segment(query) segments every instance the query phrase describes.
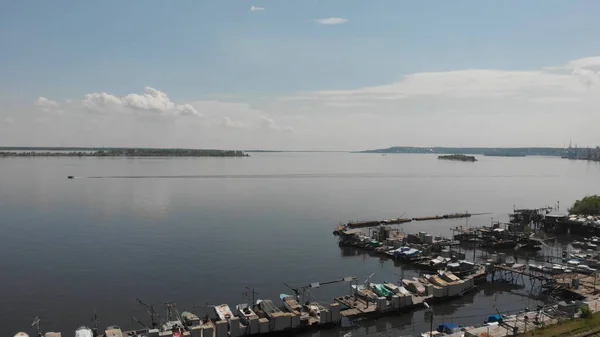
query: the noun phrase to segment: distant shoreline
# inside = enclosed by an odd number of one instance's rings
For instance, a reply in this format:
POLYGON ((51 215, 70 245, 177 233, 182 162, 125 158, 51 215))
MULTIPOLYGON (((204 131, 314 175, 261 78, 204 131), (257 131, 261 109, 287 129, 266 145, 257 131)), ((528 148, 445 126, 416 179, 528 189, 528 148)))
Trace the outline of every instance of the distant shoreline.
POLYGON ((405 154, 413 153, 418 154, 446 154, 450 155, 454 154, 496 156, 507 157, 541 156, 553 156, 560 157, 564 155, 566 150, 562 148, 542 147, 524 147, 514 148, 492 147, 392 147, 388 148, 362 151, 358 153, 373 153, 388 154, 392 153, 405 154))
POLYGON ((185 149, 152 149, 130 148, 106 148, 102 149, 92 148, 0 148, 0 157, 247 157, 248 155, 242 151, 224 150, 207 150, 185 149))

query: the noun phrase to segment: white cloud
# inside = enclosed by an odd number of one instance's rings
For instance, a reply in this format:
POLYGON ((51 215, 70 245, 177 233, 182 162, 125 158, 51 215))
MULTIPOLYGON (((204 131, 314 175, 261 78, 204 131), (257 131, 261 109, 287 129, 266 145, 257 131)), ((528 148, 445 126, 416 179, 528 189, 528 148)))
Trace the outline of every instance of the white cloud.
POLYGON ((65 102, 69 104, 73 102, 72 101, 71 99, 65 99, 65 102))
POLYGON ((341 24, 348 22, 349 20, 345 18, 331 17, 329 18, 315 19, 316 22, 320 24, 328 25, 332 25, 341 24))
POLYGON ((154 112, 164 116, 201 116, 201 113, 196 110, 191 104, 177 104, 170 99, 167 94, 151 87, 145 87, 142 94, 131 93, 121 98, 104 92, 100 93, 94 93, 86 94, 82 102, 84 106, 92 110, 105 113, 110 112, 129 112, 133 111, 144 112, 154 112))
POLYGON ((261 126, 262 128, 270 131, 279 132, 291 132, 291 133, 295 132, 293 128, 289 127, 282 127, 277 124, 272 118, 261 116, 260 119, 261 126))
POLYGON ((188 104, 184 104, 182 105, 178 105, 177 108, 177 112, 178 110, 180 114, 186 116, 192 116, 197 115, 195 116, 200 116, 200 114, 192 105, 188 104))
POLYGON ((223 118, 222 116, 222 121, 221 125, 225 126, 227 128, 238 128, 240 129, 249 128, 249 125, 248 125, 241 121, 237 120, 233 120, 229 117, 225 116, 223 118))
POLYGON ((104 112, 115 111, 122 103, 121 99, 113 95, 103 92, 101 93, 94 93, 86 94, 82 102, 83 106, 89 109, 94 110, 100 112, 104 112))
POLYGON ((266 8, 262 7, 253 6, 249 9, 254 12, 257 11, 265 11, 265 9, 266 8))
POLYGON ((62 114, 63 112, 57 102, 46 98, 44 97, 39 97, 36 101, 36 105, 43 111, 49 113, 62 114))
POLYGON ((9 124, 14 124, 15 121, 14 120, 12 117, 6 117, 5 120, 6 123, 9 124))

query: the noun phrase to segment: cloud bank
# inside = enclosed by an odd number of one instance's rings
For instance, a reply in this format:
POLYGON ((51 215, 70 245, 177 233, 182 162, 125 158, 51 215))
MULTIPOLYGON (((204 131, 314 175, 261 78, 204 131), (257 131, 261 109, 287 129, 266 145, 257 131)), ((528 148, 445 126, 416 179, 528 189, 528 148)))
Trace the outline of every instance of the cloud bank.
POLYGON ((441 72, 424 72, 405 75, 395 82, 363 87, 310 91, 257 97, 252 95, 232 96, 220 100, 202 99, 177 102, 158 89, 147 87, 141 92, 118 95, 108 92, 93 92, 64 105, 58 104, 65 99, 41 97, 25 106, 9 106, 0 113, 0 143, 11 145, 166 146, 170 147, 291 149, 356 150, 401 145, 426 146, 561 146, 571 139, 581 146, 598 146, 597 131, 600 120, 600 57, 588 57, 534 70, 469 69, 441 72))
POLYGON ((157 113, 164 116, 175 116, 179 115, 188 116, 202 116, 202 114, 189 104, 175 104, 165 93, 151 87, 145 87, 142 94, 132 93, 120 98, 105 92, 99 93, 91 93, 84 96, 82 103, 86 108, 96 111, 106 113, 127 110, 131 110, 141 112, 157 113))

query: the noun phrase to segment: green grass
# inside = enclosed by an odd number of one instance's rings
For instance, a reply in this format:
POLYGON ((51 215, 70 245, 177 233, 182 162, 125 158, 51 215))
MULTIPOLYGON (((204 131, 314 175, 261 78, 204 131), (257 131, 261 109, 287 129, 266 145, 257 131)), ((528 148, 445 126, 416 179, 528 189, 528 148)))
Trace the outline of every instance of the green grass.
POLYGON ((551 337, 565 337, 572 336, 594 330, 600 330, 600 313, 597 313, 587 318, 579 318, 548 326, 547 327, 521 334, 520 336, 528 336, 551 337))

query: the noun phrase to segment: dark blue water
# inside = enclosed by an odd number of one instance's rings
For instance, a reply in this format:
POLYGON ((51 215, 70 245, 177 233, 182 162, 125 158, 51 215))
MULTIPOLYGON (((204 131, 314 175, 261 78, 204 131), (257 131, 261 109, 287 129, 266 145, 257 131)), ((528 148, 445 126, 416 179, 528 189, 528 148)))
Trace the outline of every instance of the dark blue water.
MULTIPOLYGON (((489 224, 492 218, 504 221, 513 207, 540 207, 559 203, 564 209, 579 197, 597 192, 600 185, 600 165, 590 163, 538 157, 512 158, 482 157, 475 163, 440 161, 429 155, 381 155, 338 153, 268 153, 245 158, 0 158, 0 225, 2 241, 0 248, 0 335, 7 335, 28 329, 33 317, 40 316, 45 331, 58 330, 69 336, 80 324, 88 324, 95 309, 103 326, 117 324, 127 328, 136 327, 130 316, 147 321, 145 313, 136 302, 136 297, 160 307, 167 301, 176 301, 179 309, 205 312, 207 305, 226 303, 233 305, 246 302, 245 287, 254 287, 261 298, 277 299, 280 292, 290 292, 282 282, 295 286, 353 276, 363 279, 375 272, 374 280, 398 280, 401 269, 392 262, 340 249, 331 233, 338 222, 404 216, 411 217, 463 211, 494 213, 470 218, 469 225, 489 224), (67 175, 75 175, 77 179, 67 180, 67 175)), ((495 304, 501 311, 521 309, 535 302, 522 296, 509 296, 506 289, 493 285, 460 301, 440 306, 440 319, 478 324, 495 304)), ((421 312, 366 323, 352 334, 372 333, 406 325, 408 330, 428 330, 421 312)), ((436 234, 449 234, 450 226, 467 224, 465 219, 410 223, 402 226, 406 232, 426 231, 436 234)), ((327 302, 348 291, 348 285, 338 284, 313 290, 316 300, 327 302)))

